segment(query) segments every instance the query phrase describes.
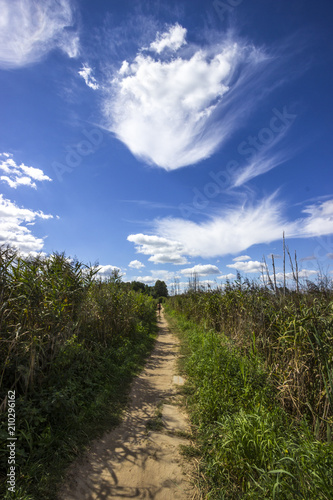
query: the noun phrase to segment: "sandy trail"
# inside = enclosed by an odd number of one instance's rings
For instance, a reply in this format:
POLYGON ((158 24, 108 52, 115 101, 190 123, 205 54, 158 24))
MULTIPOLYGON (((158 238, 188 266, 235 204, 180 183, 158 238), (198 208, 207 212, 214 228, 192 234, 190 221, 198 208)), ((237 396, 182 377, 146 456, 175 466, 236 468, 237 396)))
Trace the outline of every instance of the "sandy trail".
POLYGON ((176 375, 177 339, 169 330, 162 312, 159 322, 159 334, 153 351, 143 372, 134 380, 130 394, 130 403, 121 424, 111 432, 104 435, 102 439, 94 442, 85 456, 74 463, 69 470, 67 482, 59 494, 59 500, 147 499, 152 500, 188 500, 194 498, 195 494, 188 479, 189 467, 179 453, 179 444, 188 444, 188 439, 179 436, 180 431, 189 432, 189 425, 185 414, 179 405, 179 400, 177 396, 182 379, 176 375), (147 430, 156 417, 157 404, 162 402, 163 428, 159 431, 147 430))

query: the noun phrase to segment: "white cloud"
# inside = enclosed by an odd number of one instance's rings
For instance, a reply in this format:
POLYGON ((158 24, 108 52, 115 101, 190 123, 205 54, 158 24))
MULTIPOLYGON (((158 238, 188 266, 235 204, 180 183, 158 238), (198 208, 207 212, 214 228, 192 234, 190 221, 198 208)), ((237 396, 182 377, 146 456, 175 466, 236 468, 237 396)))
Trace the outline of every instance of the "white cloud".
POLYGON ((284 131, 279 133, 266 148, 261 145, 261 151, 257 152, 254 156, 244 167, 237 170, 234 176, 233 183, 233 187, 239 187, 252 179, 273 169, 287 161, 291 157, 291 152, 287 154, 287 150, 276 153, 272 153, 271 149, 279 143, 283 138, 291 125, 285 126, 284 131))
POLYGON ((18 249, 25 254, 35 252, 40 252, 44 245, 44 241, 43 238, 38 238, 33 235, 30 229, 25 226, 29 225, 34 225, 37 219, 50 219, 54 216, 45 214, 41 211, 37 212, 24 208, 19 208, 16 204, 5 198, 0 193, 0 245, 10 245, 18 249))
MULTIPOLYGON (((139 51, 132 62, 124 61, 120 69, 110 84, 110 93, 105 102, 105 111, 108 127, 131 151, 134 155, 149 163, 170 170, 196 163, 212 155, 217 148, 225 141, 239 124, 240 116, 243 124, 244 117, 250 110, 254 101, 250 93, 257 87, 259 78, 266 78, 262 64, 265 58, 259 51, 236 40, 227 34, 224 41, 201 49, 191 45, 187 47, 186 55, 178 53, 161 58, 139 51)), ((161 53, 166 46, 175 51, 185 43, 186 29, 176 25, 149 46, 161 53)))
POLYGON ((164 264, 168 263, 176 265, 183 265, 187 263, 187 259, 183 256, 179 254, 176 253, 171 255, 167 254, 155 254, 148 258, 149 261, 154 263, 155 264, 164 264))
POLYGON ((18 177, 13 180, 10 177, 6 176, 0 176, 0 180, 7 183, 10 187, 16 189, 19 185, 23 185, 31 187, 35 189, 37 187, 35 183, 31 182, 31 178, 23 176, 24 177, 18 177))
POLYGON ((173 272, 172 272, 165 270, 153 270, 152 269, 151 274, 155 279, 156 280, 162 280, 166 282, 167 282, 174 279, 176 276, 177 275, 173 272))
POLYGON ((71 58, 75 58, 79 56, 80 50, 80 40, 78 35, 72 31, 72 32, 68 31, 70 32, 63 32, 61 37, 58 42, 58 47, 71 58))
POLYGON ((129 236, 128 240, 135 243, 137 251, 146 255, 172 255, 209 258, 238 253, 258 243, 269 242, 281 238, 283 231, 290 227, 283 220, 280 214, 280 207, 271 197, 259 203, 256 207, 237 207, 225 210, 221 215, 217 215, 211 218, 206 222, 198 223, 182 219, 167 218, 154 221, 158 235, 148 235, 138 234, 129 236))
POLYGON ((236 275, 232 273, 229 273, 229 274, 218 276, 217 279, 226 280, 230 280, 236 278, 236 275))
POLYGON ((121 270, 119 267, 111 265, 100 265, 102 266, 98 266, 98 269, 97 276, 105 278, 111 276, 112 274, 115 270, 120 272, 121 270))
POLYGON ((39 182, 44 181, 51 181, 52 179, 46 175, 44 173, 41 169, 36 168, 27 166, 22 163, 18 166, 12 158, 12 155, 7 153, 0 153, 0 171, 7 175, 0 175, 0 180, 7 183, 10 187, 16 189, 18 186, 23 185, 31 187, 35 189, 37 188, 35 180, 39 182), (1 157, 6 159, 1 159, 1 157))
POLYGON ((195 257, 211 258, 231 254, 240 253, 255 244, 271 242, 282 238, 283 230, 288 234, 294 231, 294 225, 285 221, 282 215, 282 206, 274 200, 273 196, 260 202, 255 206, 243 206, 225 209, 218 215, 214 215, 205 222, 197 223, 189 220, 168 218, 160 219, 155 222, 158 234, 165 238, 178 241, 183 248, 182 254, 189 255, 195 257))
MULTIPOLYGON (((183 257, 188 256, 192 257, 213 258, 231 254, 237 254, 245 251, 254 245, 281 240, 284 231, 287 238, 303 238, 333 234, 333 200, 329 200, 317 205, 311 205, 303 210, 305 216, 293 221, 288 221, 284 214, 284 206, 276 200, 274 195, 259 202, 255 205, 246 205, 227 208, 212 216, 205 221, 198 223, 186 219, 174 218, 170 217, 153 221, 158 234, 152 235, 137 234, 128 236, 128 240, 136 244, 137 251, 146 255, 151 255, 150 261, 158 261, 160 255, 183 257)), ((250 257, 246 255, 234 258, 236 264, 239 258, 243 257, 242 264, 247 265, 245 261, 250 257)))
POLYGON ((158 33, 155 41, 150 44, 150 50, 157 52, 159 54, 167 48, 173 51, 177 50, 182 46, 187 43, 185 38, 186 36, 187 30, 181 26, 177 22, 174 26, 170 27, 169 31, 162 34, 158 33))
POLYGON ((299 220, 296 232, 296 236, 306 236, 310 237, 327 235, 333 233, 333 200, 327 200, 320 204, 312 205, 306 207, 303 211, 303 213, 308 214, 307 217, 299 220))
POLYGON ((87 86, 95 90, 99 89, 99 85, 96 80, 94 76, 92 74, 92 68, 90 67, 86 64, 84 64, 81 69, 78 73, 84 80, 87 86))
POLYGON ((182 275, 190 276, 195 274, 199 276, 204 276, 217 274, 221 273, 217 266, 213 265, 196 265, 191 268, 184 269, 180 271, 182 275))
POLYGON ((134 281, 139 281, 145 283, 154 285, 157 280, 161 280, 166 282, 167 284, 173 281, 176 276, 175 275, 175 274, 169 271, 165 270, 155 270, 151 271, 151 275, 143 276, 138 276, 132 279, 136 280, 134 281))
POLYGON ((138 260, 134 260, 129 263, 129 267, 135 269, 139 269, 145 267, 145 265, 138 260))
POLYGON ((242 261, 251 260, 251 257, 247 255, 242 255, 237 257, 236 257, 233 259, 231 259, 235 262, 242 261))
POLYGON ((299 271, 299 278, 307 278, 311 276, 314 276, 319 274, 319 272, 315 270, 308 270, 304 269, 304 270, 299 271))
MULTIPOLYGON (((318 275, 318 271, 314 270, 304 270, 306 269, 299 271, 298 275, 299 279, 305 278, 303 279, 309 278, 309 277, 318 275)), ((282 282, 283 282, 284 278, 284 274, 281 272, 280 272, 276 274, 276 277, 277 281, 282 282)), ((286 279, 291 280, 293 280, 293 273, 291 272, 287 272, 285 276, 286 276, 286 279)), ((272 275, 271 278, 272 280, 272 275)))
POLYGON ((218 283, 217 285, 216 281, 210 280, 200 280, 199 285, 200 287, 207 288, 205 287, 211 288, 218 287, 218 283))
POLYGON ((134 278, 134 281, 139 281, 139 282, 151 285, 154 285, 156 281, 157 280, 153 277, 151 276, 138 276, 134 278))
POLYGON ((262 263, 258 261, 248 261, 246 262, 235 262, 237 263, 227 265, 227 267, 236 269, 243 272, 248 273, 254 273, 261 272, 263 267, 262 263))
POLYGON ((177 265, 182 265, 187 263, 187 259, 181 255, 183 251, 183 246, 176 241, 173 241, 153 235, 145 235, 141 233, 133 235, 129 235, 127 239, 131 242, 135 243, 137 252, 147 255, 152 255, 148 260, 156 264, 161 263, 171 263, 177 265))
POLYGON ((141 233, 137 234, 128 236, 128 241, 135 243, 138 252, 148 255, 152 253, 161 253, 168 250, 177 251, 182 250, 182 245, 176 241, 172 241, 166 238, 161 237, 154 235, 145 235, 141 233))
POLYGON ((76 32, 70 29, 74 23, 74 14, 69 0, 45 0, 41 1, 21 0, 0 0, 1 18, 0 23, 0 68, 16 68, 40 61, 48 52, 58 47, 70 57, 76 57, 78 53, 78 36, 76 32))

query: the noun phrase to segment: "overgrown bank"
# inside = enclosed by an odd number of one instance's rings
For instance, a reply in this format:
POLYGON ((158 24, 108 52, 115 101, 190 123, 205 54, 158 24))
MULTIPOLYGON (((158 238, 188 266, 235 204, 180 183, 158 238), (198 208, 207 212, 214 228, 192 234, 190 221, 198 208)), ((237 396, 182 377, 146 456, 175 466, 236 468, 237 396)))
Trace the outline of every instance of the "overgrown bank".
POLYGON ((206 499, 288 499, 333 499, 333 448, 331 439, 332 411, 330 406, 332 373, 332 300, 329 292, 277 297, 258 287, 236 283, 224 291, 190 293, 170 299, 167 307, 169 316, 180 332, 184 355, 184 366, 189 382, 186 390, 192 421, 196 430, 197 448, 188 453, 197 453, 200 458, 199 480, 206 499), (285 377, 285 387, 279 377, 285 377))
POLYGON ((79 262, 67 260, 63 255, 54 255, 48 258, 24 259, 8 249, 1 253, 0 265, 1 385, 1 487, 0 491, 2 498, 33 499, 52 499, 68 465, 88 442, 119 421, 131 380, 142 366, 153 345, 156 332, 155 302, 152 297, 129 290, 116 275, 107 282, 93 280, 94 272, 79 262), (16 443, 15 469, 16 477, 15 494, 7 490, 8 452, 6 445, 8 436, 6 398, 9 389, 15 392, 15 431, 16 443))

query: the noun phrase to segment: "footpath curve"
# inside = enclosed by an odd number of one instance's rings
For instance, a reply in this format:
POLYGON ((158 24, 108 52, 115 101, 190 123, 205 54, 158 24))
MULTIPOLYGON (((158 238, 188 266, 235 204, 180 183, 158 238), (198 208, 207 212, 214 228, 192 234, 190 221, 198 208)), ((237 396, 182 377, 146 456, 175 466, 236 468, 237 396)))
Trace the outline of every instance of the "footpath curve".
POLYGON ((179 453, 179 445, 189 443, 182 435, 190 430, 186 414, 179 405, 179 387, 183 382, 182 378, 177 376, 175 363, 178 352, 178 343, 176 338, 170 331, 162 313, 158 321, 159 333, 154 349, 142 373, 134 379, 129 398, 129 404, 121 424, 113 430, 94 442, 87 453, 69 468, 66 482, 59 494, 59 500, 105 500, 110 499, 189 500, 197 498, 189 480, 190 469, 179 453))

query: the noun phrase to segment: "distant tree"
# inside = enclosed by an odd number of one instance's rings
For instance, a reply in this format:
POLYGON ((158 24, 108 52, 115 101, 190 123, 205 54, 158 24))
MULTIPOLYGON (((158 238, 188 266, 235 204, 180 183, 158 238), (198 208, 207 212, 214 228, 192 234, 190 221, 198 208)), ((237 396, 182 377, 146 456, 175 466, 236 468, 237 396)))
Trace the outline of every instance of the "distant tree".
POLYGON ((150 285, 145 284, 145 294, 152 296, 154 295, 154 287, 152 286, 148 286, 150 285))
POLYGON ((157 280, 154 287, 154 292, 153 294, 154 298, 163 297, 168 297, 168 291, 167 286, 165 282, 160 280, 157 280))
POLYGON ((146 293, 146 285, 144 283, 137 281, 133 281, 132 280, 131 285, 132 290, 136 291, 140 291, 142 293, 146 293))

